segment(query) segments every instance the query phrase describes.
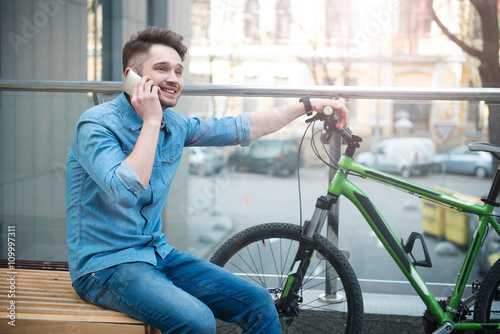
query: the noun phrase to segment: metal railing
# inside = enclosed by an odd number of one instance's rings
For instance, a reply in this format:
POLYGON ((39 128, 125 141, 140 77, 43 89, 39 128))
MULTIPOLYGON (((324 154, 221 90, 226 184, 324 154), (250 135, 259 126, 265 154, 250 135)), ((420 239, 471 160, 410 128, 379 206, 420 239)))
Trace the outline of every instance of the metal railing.
MULTIPOLYGON (((427 88, 405 87, 373 87, 351 86, 305 86, 301 87, 283 86, 228 85, 204 84, 185 84, 183 91, 183 95, 203 96, 288 97, 297 97, 308 95, 319 97, 333 98, 340 97, 348 99, 380 99, 403 100, 427 100, 500 101, 500 88, 427 88)), ((77 92, 86 93, 115 93, 121 91, 122 82, 110 81, 93 82, 87 81, 64 81, 42 80, 22 80, 0 79, 0 90, 19 91, 77 92)))

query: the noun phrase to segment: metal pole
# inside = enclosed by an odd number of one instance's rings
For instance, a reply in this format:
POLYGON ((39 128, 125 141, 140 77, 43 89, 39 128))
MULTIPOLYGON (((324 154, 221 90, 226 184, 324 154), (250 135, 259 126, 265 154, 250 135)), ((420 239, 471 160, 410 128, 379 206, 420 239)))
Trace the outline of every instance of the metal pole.
MULTIPOLYGON (((320 300, 327 303, 339 303, 343 301, 344 297, 341 293, 337 292, 337 284, 336 277, 337 275, 334 269, 330 268, 326 273, 325 293, 320 296, 320 300)), ((327 220, 327 239, 338 247, 339 217, 339 201, 331 207, 327 220)), ((336 163, 340 160, 342 138, 336 132, 330 141, 330 155, 336 163)), ((334 169, 329 169, 329 181, 333 178, 335 171, 334 169)))

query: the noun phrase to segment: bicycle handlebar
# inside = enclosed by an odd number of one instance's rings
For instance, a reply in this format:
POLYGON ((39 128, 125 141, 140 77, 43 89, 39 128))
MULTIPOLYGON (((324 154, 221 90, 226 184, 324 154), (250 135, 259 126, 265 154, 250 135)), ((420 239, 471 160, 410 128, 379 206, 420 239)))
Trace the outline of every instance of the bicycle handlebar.
POLYGON ((324 130, 326 131, 326 135, 325 140, 329 140, 335 131, 345 140, 348 145, 345 154, 348 156, 352 157, 356 149, 360 147, 359 143, 362 141, 362 138, 352 133, 350 129, 346 126, 343 126, 341 129, 337 128, 338 114, 334 111, 332 107, 328 106, 324 108, 322 113, 320 112, 317 113, 312 117, 306 120, 306 123, 310 123, 318 120, 324 122, 324 130))

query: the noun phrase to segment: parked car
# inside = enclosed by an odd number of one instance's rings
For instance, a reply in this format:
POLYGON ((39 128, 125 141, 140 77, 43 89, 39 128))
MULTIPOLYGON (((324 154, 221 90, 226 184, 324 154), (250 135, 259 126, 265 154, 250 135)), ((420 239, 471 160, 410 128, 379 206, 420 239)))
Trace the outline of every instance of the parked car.
POLYGON ((376 168, 386 172, 399 174, 405 178, 410 176, 429 172, 433 166, 433 159, 435 152, 435 144, 430 138, 404 137, 402 138, 393 138, 380 141, 373 152, 363 152, 358 154, 355 161, 366 166, 376 168))
POLYGON ((452 173, 474 175, 481 178, 492 175, 492 157, 490 153, 477 151, 469 151, 468 146, 461 146, 450 150, 444 154, 435 156, 434 160, 435 166, 435 170, 439 172, 443 170, 447 173, 452 173))
POLYGON ((201 175, 206 176, 219 173, 225 165, 225 160, 223 155, 219 148, 197 147, 188 147, 189 153, 189 174, 201 175))
POLYGON ((266 173, 270 175, 280 175, 284 176, 294 174, 298 167, 298 154, 299 142, 293 139, 260 139, 251 143, 250 148, 243 148, 238 150, 229 156, 228 161, 229 168, 234 171, 244 171, 262 173, 266 173))

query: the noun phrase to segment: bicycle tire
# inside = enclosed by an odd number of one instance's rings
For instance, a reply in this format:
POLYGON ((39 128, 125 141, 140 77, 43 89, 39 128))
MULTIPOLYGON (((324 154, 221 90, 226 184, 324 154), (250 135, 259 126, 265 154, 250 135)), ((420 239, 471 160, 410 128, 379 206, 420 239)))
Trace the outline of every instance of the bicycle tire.
MULTIPOLYGON (((479 289, 477 295, 474 308, 474 318, 475 322, 485 323, 494 322, 499 323, 500 321, 500 259, 495 262, 495 263, 489 270, 482 281, 479 289)), ((498 330, 492 330, 484 330, 483 333, 498 333, 498 330)))
MULTIPOLYGON (((356 276, 350 264, 336 246, 320 235, 314 235, 314 249, 316 256, 311 256, 311 264, 305 276, 301 289, 302 300, 298 316, 292 317, 279 316, 283 333, 320 333, 324 332, 333 333, 361 333, 363 320, 363 302, 361 290, 356 276), (326 285, 338 287, 335 291, 326 297, 320 295, 326 285), (335 270, 337 276, 326 280, 326 268, 335 270), (333 297, 338 298, 344 294, 342 301, 332 304, 333 297)), ((301 234, 301 229, 295 225, 283 223, 268 223, 251 227, 235 235, 228 240, 215 252, 210 261, 242 277, 253 281, 269 290, 275 300, 280 296, 295 256, 301 234), (265 258, 269 264, 263 264, 265 258)), ((218 333, 235 333, 235 327, 224 328, 227 324, 219 322, 218 333)))

